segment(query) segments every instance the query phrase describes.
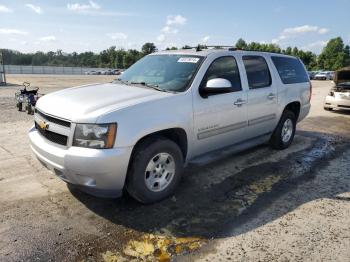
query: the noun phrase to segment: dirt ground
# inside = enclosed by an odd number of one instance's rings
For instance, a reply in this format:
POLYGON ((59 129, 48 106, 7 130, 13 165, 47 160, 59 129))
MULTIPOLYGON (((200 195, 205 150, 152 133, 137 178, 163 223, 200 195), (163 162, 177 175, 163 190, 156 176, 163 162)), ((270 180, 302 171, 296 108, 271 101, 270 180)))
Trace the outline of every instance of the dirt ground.
POLYGON ((125 196, 119 199, 100 199, 85 194, 67 185, 40 165, 31 153, 26 132, 33 123, 33 117, 16 110, 13 96, 20 82, 29 81, 34 86, 39 86, 42 93, 48 93, 63 88, 81 84, 112 81, 110 76, 52 76, 8 75, 8 82, 13 85, 0 88, 0 261, 170 261, 350 261, 350 113, 323 111, 322 102, 330 87, 330 81, 313 81, 312 109, 310 115, 299 125, 295 141, 289 149, 282 151, 275 151, 264 145, 237 154, 227 155, 209 164, 203 165, 191 164, 186 170, 180 186, 173 197, 156 204, 144 206, 125 196))

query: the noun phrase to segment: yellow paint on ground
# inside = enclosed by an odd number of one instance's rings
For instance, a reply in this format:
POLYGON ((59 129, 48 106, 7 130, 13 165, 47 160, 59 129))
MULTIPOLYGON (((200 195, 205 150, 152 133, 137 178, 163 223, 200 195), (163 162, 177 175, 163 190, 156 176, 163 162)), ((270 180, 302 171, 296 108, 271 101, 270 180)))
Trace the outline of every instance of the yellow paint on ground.
POLYGON ((144 259, 153 254, 155 250, 154 245, 147 240, 143 241, 140 241, 133 240, 129 241, 124 251, 125 254, 132 257, 144 259))
POLYGON ((139 240, 132 240, 128 242, 127 246, 123 250, 124 254, 130 257, 141 260, 146 261, 150 260, 155 261, 159 261, 163 262, 170 261, 172 256, 175 255, 181 254, 187 251, 191 251, 195 250, 199 248, 204 244, 205 240, 200 238, 194 237, 182 237, 178 238, 171 236, 156 235, 150 234, 146 234, 139 240))
POLYGON ((110 252, 112 251, 107 251, 106 253, 102 254, 103 261, 106 262, 121 262, 128 261, 120 255, 121 254, 110 252))
POLYGON ((249 185, 249 189, 255 193, 258 194, 271 191, 272 188, 274 184, 275 184, 279 181, 281 177, 279 176, 272 176, 272 175, 267 177, 253 183, 254 184, 249 185))

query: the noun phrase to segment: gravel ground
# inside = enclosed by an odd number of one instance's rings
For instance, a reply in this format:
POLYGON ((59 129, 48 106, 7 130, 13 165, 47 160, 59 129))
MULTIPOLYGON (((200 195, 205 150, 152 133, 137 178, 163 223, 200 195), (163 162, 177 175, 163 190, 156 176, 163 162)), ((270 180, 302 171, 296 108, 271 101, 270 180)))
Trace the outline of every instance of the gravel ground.
POLYGON ((330 87, 330 82, 313 81, 312 110, 308 118, 300 123, 293 145, 285 151, 275 151, 264 145, 233 155, 229 154, 209 164, 200 166, 193 164, 186 169, 183 181, 173 197, 153 205, 143 206, 126 196, 119 199, 99 199, 82 193, 76 189, 69 187, 40 165, 30 152, 26 131, 32 126, 32 116, 16 111, 13 97, 19 83, 28 81, 45 93, 71 86, 89 83, 111 81, 111 76, 53 76, 9 75, 8 82, 14 85, 0 88, 0 167, 0 261, 127 261, 131 260, 164 261, 172 260, 185 261, 201 260, 208 261, 287 261, 291 260, 314 261, 349 261, 350 251, 350 170, 350 113, 323 111, 322 102, 330 87))

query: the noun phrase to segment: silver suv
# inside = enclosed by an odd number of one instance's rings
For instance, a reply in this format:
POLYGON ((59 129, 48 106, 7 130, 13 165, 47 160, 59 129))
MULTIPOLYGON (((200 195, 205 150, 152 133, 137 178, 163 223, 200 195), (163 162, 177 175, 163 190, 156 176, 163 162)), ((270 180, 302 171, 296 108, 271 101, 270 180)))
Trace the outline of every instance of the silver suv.
POLYGON ((301 61, 294 57, 271 53, 240 51, 233 49, 217 49, 195 50, 168 51, 151 54, 138 61, 112 83, 87 85, 66 89, 46 95, 38 101, 35 111, 35 125, 28 131, 32 150, 40 161, 64 181, 73 184, 94 195, 116 197, 125 189, 138 201, 148 203, 158 201, 172 194, 180 180, 183 167, 192 160, 207 156, 227 147, 236 151, 267 142, 275 149, 286 149, 292 142, 297 122, 305 118, 310 108, 311 86, 307 72, 301 61))

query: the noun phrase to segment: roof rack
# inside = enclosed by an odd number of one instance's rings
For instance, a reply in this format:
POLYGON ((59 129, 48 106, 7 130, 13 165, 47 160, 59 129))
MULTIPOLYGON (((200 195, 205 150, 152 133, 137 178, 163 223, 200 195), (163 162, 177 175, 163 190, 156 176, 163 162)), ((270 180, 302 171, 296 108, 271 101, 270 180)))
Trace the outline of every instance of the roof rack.
POLYGON ((200 44, 194 47, 193 47, 188 46, 181 49, 196 49, 197 52, 202 51, 202 50, 211 48, 214 49, 229 49, 227 50, 232 51, 243 50, 233 46, 216 45, 209 45, 211 46, 205 45, 200 45, 200 44))

